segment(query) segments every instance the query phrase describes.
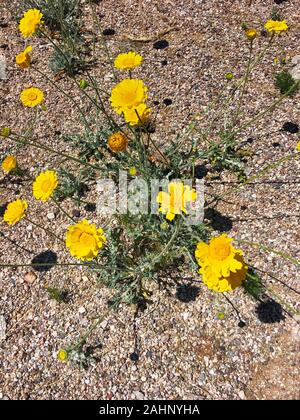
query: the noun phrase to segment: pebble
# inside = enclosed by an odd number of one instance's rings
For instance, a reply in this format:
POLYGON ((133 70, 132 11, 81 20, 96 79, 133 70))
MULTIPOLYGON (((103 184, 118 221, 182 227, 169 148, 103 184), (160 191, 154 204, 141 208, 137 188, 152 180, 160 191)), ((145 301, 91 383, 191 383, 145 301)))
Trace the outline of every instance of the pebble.
POLYGON ((54 220, 55 218, 55 214, 52 212, 51 212, 47 214, 47 218, 50 220, 54 220))
POLYGON ((0 342, 5 340, 6 338, 6 323, 5 319, 3 315, 0 315, 0 342))
POLYGON ((238 392, 238 394, 241 399, 245 399, 246 396, 245 395, 244 391, 242 390, 238 392))
POLYGON ((25 274, 24 279, 25 282, 31 284, 36 280, 37 276, 34 272, 29 272, 25 274))
POLYGON ((2 55, 0 55, 0 80, 6 80, 7 77, 6 72, 6 60, 4 56, 2 55))
POLYGON ((83 314, 87 311, 86 310, 82 305, 81 308, 80 306, 78 310, 79 314, 83 314))

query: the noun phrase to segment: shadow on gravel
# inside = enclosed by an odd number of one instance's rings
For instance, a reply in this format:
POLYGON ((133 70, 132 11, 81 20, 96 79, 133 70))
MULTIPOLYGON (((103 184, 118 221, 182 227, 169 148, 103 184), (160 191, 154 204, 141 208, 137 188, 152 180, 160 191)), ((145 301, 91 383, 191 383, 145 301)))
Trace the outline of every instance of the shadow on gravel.
POLYGON ((184 285, 180 285, 177 287, 176 296, 181 302, 188 303, 196 300, 199 295, 200 291, 199 287, 193 285, 189 285, 185 284, 184 285))
POLYGON ((286 319, 283 313, 283 309, 281 305, 272 299, 267 300, 259 303, 255 310, 259 320, 263 323, 271 324, 272 323, 277 323, 286 319))
POLYGON ((50 270, 57 262, 57 254, 51 250, 47 250, 39 254, 32 259, 31 264, 33 265, 33 269, 36 271, 41 272, 45 272, 50 270))
POLYGON ((231 230, 233 225, 232 220, 227 216, 222 215, 219 211, 212 208, 208 208, 205 212, 205 218, 209 220, 212 228, 220 232, 227 232, 231 230))
POLYGON ((0 205, 0 215, 1 219, 3 217, 8 203, 7 203, 0 205))

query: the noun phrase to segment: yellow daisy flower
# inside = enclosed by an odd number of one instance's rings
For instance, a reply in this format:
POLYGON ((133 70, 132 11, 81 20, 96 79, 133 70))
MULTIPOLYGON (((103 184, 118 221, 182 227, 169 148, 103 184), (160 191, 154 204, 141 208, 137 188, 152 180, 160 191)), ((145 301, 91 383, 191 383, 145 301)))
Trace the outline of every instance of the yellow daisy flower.
POLYGON ((129 108, 136 108, 147 99, 147 88, 142 80, 134 79, 125 79, 116 85, 112 90, 110 101, 112 106, 118 114, 121 114, 125 109, 129 108))
POLYGON ((172 221, 176 215, 184 213, 187 214, 186 206, 188 202, 192 202, 196 200, 196 191, 188 186, 186 186, 181 182, 171 182, 168 186, 168 193, 164 192, 159 192, 157 197, 157 201, 160 205, 159 211, 166 214, 166 219, 172 221))
POLYGON ((16 169, 17 165, 17 159, 12 155, 8 155, 3 161, 1 167, 2 165, 2 170, 7 173, 8 173, 13 170, 16 169))
POLYGON ((124 112, 124 117, 126 122, 133 126, 146 123, 149 117, 150 112, 151 112, 150 108, 147 107, 146 104, 142 103, 138 107, 129 109, 124 109, 123 114, 124 112))
POLYGON ((202 276, 202 279, 205 285, 210 289, 217 292, 227 292, 232 291, 238 287, 240 287, 242 283, 246 277, 248 268, 244 260, 241 252, 239 250, 235 255, 236 261, 240 264, 241 268, 236 270, 234 273, 230 271, 228 276, 217 275, 212 265, 202 266, 199 272, 202 276))
POLYGON ((241 251, 234 248, 232 244, 232 239, 225 234, 223 234, 218 237, 210 239, 209 244, 202 242, 197 243, 197 248, 195 252, 195 256, 200 266, 210 266, 212 272, 219 276, 228 277, 231 272, 235 272, 242 268, 242 264, 237 257, 237 255, 242 255, 241 251))
POLYGON ((9 137, 11 133, 11 129, 8 127, 3 127, 2 129, 1 127, 0 134, 3 137, 9 137))
POLYGON ((249 28, 251 29, 247 29, 245 32, 246 37, 251 41, 255 39, 257 36, 257 30, 253 28, 249 28))
POLYGON ((20 67, 24 69, 29 67, 31 63, 31 59, 29 54, 32 50, 32 48, 33 47, 29 46, 25 48, 25 50, 16 56, 16 64, 20 66, 20 67))
POLYGON ((132 176, 136 176, 137 174, 137 169, 134 167, 130 167, 128 173, 129 171, 129 175, 132 176))
POLYGON ((126 136, 121 132, 116 132, 111 135, 108 140, 108 147, 114 152, 120 152, 126 150, 128 144, 128 140, 126 136))
POLYGON ((300 151, 300 139, 297 144, 297 148, 296 146, 297 151, 300 151))
POLYGON ((64 349, 60 349, 57 354, 57 359, 62 362, 68 361, 67 360, 68 358, 68 354, 66 350, 64 349))
POLYGON ((114 66, 118 69, 125 70, 130 70, 142 64, 142 56, 134 52, 129 52, 127 53, 123 53, 118 55, 114 62, 114 66))
POLYGON ((36 178, 33 184, 33 195, 37 200, 46 201, 52 196, 55 190, 58 185, 58 180, 56 172, 47 170, 47 171, 43 172, 39 175, 36 178))
POLYGON ((32 36, 36 31, 39 26, 42 22, 43 14, 37 9, 30 9, 26 12, 25 12, 19 24, 19 29, 24 38, 27 38, 32 36))
POLYGON ((34 107, 42 103, 44 99, 44 95, 42 91, 38 88, 32 87, 33 88, 26 89, 21 92, 20 99, 23 105, 27 107, 34 107))
POLYGON ((265 29, 271 32, 279 33, 287 30, 288 28, 288 24, 287 26, 286 20, 280 21, 272 20, 268 20, 266 24, 265 25, 265 29))
POLYGON ((21 219, 25 217, 25 210, 27 209, 28 205, 27 201, 19 199, 16 200, 8 204, 4 214, 4 221, 8 223, 9 225, 13 225, 20 221, 21 219))
POLYGON ((98 229, 94 224, 90 224, 87 220, 82 220, 81 222, 74 225, 69 226, 66 235, 66 245, 70 252, 72 256, 78 259, 83 260, 91 260, 97 256, 100 250, 106 242, 106 238, 102 229, 98 229))

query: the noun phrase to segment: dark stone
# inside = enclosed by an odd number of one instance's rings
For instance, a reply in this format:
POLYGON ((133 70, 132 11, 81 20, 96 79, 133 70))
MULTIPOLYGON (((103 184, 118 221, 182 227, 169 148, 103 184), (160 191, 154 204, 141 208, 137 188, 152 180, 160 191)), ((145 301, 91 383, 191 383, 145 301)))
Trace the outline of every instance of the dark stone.
POLYGON ((90 203, 86 204, 84 208, 85 208, 86 211, 91 212, 95 212, 96 210, 96 205, 93 203, 90 203))
POLYGON ((133 352, 130 356, 130 360, 134 362, 138 361, 139 359, 139 355, 135 352, 133 352))
POLYGON ((278 142, 273 142, 272 145, 274 147, 279 147, 280 145, 280 143, 278 142))
POLYGON ((279 5, 280 4, 281 4, 286 1, 288 0, 274 0, 275 4, 279 5))
POLYGON ((157 41, 153 44, 153 48, 158 50, 167 48, 169 45, 168 41, 164 39, 157 41))
POLYGON ((294 134, 298 133, 299 132, 299 128, 298 124, 291 122, 285 122, 283 125, 282 129, 287 132, 294 134))
POLYGON ((73 209, 72 212, 72 216, 76 218, 80 217, 80 211, 77 209, 73 209))
POLYGON ((116 33, 114 29, 110 28, 105 28, 107 29, 104 29, 102 33, 103 33, 104 36, 111 36, 116 34, 114 33, 116 33))
POLYGON ((153 100, 153 104, 156 106, 158 106, 160 104, 159 101, 155 100, 154 102, 153 100))
POLYGON ((168 61, 166 60, 162 60, 161 63, 162 66, 166 66, 168 63, 168 61))
POLYGON ((240 320, 238 324, 238 327, 243 328, 247 325, 246 324, 244 321, 240 320))
POLYGON ((203 165, 196 165, 195 168, 195 177, 198 179, 202 179, 206 176, 208 172, 207 168, 203 165))
POLYGON ((247 141, 247 143, 252 144, 254 141, 254 139, 252 138, 248 138, 247 141))
POLYGON ((247 206, 245 205, 241 205, 241 207, 240 207, 242 211, 246 210, 247 208, 247 206))
POLYGON ((172 100, 168 98, 164 99, 163 101, 166 106, 170 106, 172 104, 172 100))

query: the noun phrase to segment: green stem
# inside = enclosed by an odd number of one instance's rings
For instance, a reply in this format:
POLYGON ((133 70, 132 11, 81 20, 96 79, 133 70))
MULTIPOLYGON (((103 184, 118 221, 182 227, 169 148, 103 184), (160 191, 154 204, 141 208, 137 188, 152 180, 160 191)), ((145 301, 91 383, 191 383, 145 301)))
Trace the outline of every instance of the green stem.
POLYGON ((255 116, 249 121, 244 125, 237 130, 236 129, 235 134, 237 134, 243 131, 255 122, 264 116, 271 111, 285 99, 295 87, 298 87, 300 83, 300 81, 298 81, 292 85, 287 92, 274 102, 265 110, 255 116))
POLYGON ((278 250, 256 242, 253 242, 245 240, 237 239, 235 237, 234 241, 235 241, 242 244, 251 246, 257 248, 258 248, 269 253, 273 253, 281 257, 299 267, 300 267, 300 262, 295 258, 283 252, 278 250))
POLYGON ((69 218, 72 222, 76 224, 77 223, 73 218, 72 216, 68 214, 69 213, 65 211, 56 199, 52 197, 52 200, 63 214, 69 218))
POLYGON ((104 169, 99 166, 91 164, 80 159, 66 154, 62 152, 59 152, 49 147, 44 145, 36 140, 30 138, 31 142, 24 136, 12 132, 8 137, 6 136, 0 136, 1 137, 9 138, 10 139, 18 144, 27 145, 38 148, 42 150, 45 150, 56 155, 61 157, 65 157, 66 159, 71 160, 82 165, 87 166, 95 170, 101 171, 104 169), (12 135, 14 135, 21 139, 24 138, 24 140, 19 140, 12 137, 12 135))
POLYGON ((52 80, 45 74, 36 68, 37 67, 32 66, 33 71, 34 70, 43 77, 53 86, 60 92, 68 98, 74 105, 80 114, 83 119, 85 126, 89 129, 87 130, 91 131, 91 128, 87 120, 86 119, 84 114, 78 104, 71 95, 66 92, 61 88, 59 87, 57 83, 56 83, 52 80))
POLYGON ((57 239, 64 244, 65 244, 64 240, 59 237, 53 232, 49 229, 43 226, 38 223, 33 221, 26 216, 25 218, 28 222, 41 229, 42 229, 49 234, 53 236, 57 239))
POLYGON ((248 61, 247 65, 246 72, 242 87, 242 91, 238 101, 238 104, 236 114, 234 118, 233 119, 233 124, 235 124, 235 120, 238 118, 242 104, 243 98, 245 93, 246 87, 250 74, 251 67, 251 63, 253 47, 253 41, 251 41, 250 45, 250 49, 248 61))
MULTIPOLYGON (((271 170, 275 168, 281 164, 292 159, 300 157, 300 153, 294 153, 296 154, 289 155, 284 157, 269 165, 268 165, 263 169, 253 176, 244 181, 243 182, 242 184, 236 187, 231 189, 217 198, 217 200, 223 199, 225 197, 233 193, 237 192, 246 185, 251 183, 258 178, 264 175, 271 170)), ((216 200, 216 199, 212 200, 208 205, 211 205, 212 202, 216 200)))

